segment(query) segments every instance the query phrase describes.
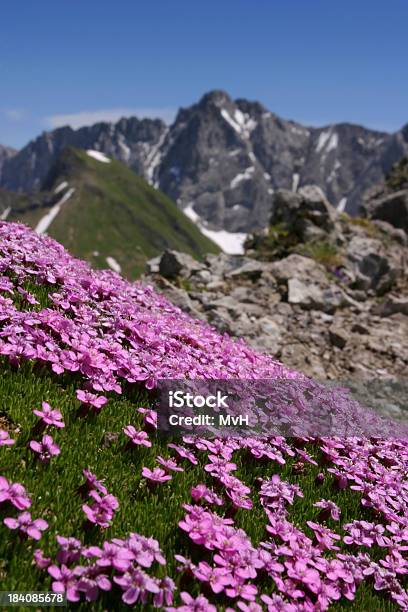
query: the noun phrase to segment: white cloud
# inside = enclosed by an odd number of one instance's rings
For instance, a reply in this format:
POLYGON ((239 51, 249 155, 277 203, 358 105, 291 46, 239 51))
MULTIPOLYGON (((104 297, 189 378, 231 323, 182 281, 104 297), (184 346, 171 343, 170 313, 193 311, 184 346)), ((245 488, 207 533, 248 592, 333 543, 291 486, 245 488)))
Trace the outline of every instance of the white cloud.
POLYGON ((83 111, 75 113, 65 114, 58 114, 49 116, 45 118, 45 124, 50 128, 55 128, 68 125, 74 129, 100 122, 115 122, 124 117, 136 116, 139 118, 159 118, 167 123, 171 123, 175 119, 176 110, 171 108, 115 108, 113 109, 106 109, 90 111, 83 111))

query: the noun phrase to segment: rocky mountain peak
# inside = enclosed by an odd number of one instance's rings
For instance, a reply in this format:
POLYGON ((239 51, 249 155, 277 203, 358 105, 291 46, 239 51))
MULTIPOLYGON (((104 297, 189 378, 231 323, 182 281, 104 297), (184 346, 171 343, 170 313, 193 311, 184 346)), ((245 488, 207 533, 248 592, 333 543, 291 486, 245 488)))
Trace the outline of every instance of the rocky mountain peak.
POLYGON ((207 92, 195 105, 180 110, 172 126, 166 126, 161 120, 124 118, 114 124, 102 123, 76 130, 66 127, 41 135, 15 155, 4 160, 0 176, 0 187, 13 191, 38 190, 64 147, 73 146, 77 148, 98 150, 127 164, 130 168, 166 193, 192 218, 210 230, 246 233, 259 230, 267 225, 271 213, 274 191, 281 189, 296 191, 303 186, 314 183, 324 190, 333 205, 356 215, 366 190, 381 181, 392 166, 408 153, 408 125, 393 135, 346 123, 335 124, 320 128, 306 127, 294 121, 281 118, 266 109, 260 103, 241 99, 233 100, 223 89, 207 92))

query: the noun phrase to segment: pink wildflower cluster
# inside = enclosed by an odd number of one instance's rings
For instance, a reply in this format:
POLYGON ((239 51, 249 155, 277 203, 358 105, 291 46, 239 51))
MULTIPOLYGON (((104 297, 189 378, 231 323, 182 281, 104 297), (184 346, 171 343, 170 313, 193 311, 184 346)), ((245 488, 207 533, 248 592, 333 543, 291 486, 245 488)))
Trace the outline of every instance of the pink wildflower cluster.
POLYGON ((16 518, 12 517, 7 517, 2 521, 9 529, 18 531, 21 537, 28 537, 37 540, 41 539, 41 532, 48 528, 48 523, 42 519, 32 519, 31 514, 26 510, 31 507, 32 502, 23 485, 19 483, 11 483, 4 477, 0 475, 0 507, 9 505, 21 511, 16 518))
MULTIPOLYGON (((54 592, 65 592, 69 601, 93 601, 104 591, 119 589, 124 602, 186 611, 215 611, 215 597, 222 596, 231 608, 251 612, 284 610, 288 612, 326 610, 335 602, 354 601, 358 586, 365 581, 404 610, 408 609, 406 585, 408 540, 408 451, 406 442, 395 439, 351 437, 298 438, 287 440, 278 436, 214 439, 186 436, 180 444, 168 443, 169 457, 157 456, 157 466, 142 467, 142 477, 153 486, 168 482, 168 489, 200 468, 200 476, 191 488, 192 504, 184 504, 184 515, 178 524, 197 554, 193 559, 176 555, 183 588, 188 580, 203 591, 195 596, 184 589, 173 609, 174 582, 170 577, 158 578, 150 571, 155 563, 165 565, 158 541, 136 534, 85 547, 76 538, 57 535, 58 551, 54 560, 38 549, 34 556, 37 567, 48 571, 54 592), (310 519, 301 526, 291 521, 291 510, 304 502, 302 489, 278 472, 290 461, 294 475, 319 467, 315 488, 324 483, 326 497, 330 486, 335 495, 340 488, 361 501, 364 517, 342 523, 343 514, 335 501, 316 496, 310 519), (254 500, 259 499, 265 527, 263 541, 255 546, 234 517, 244 515, 250 519, 254 500), (244 481, 246 463, 257 468, 266 466, 268 476, 250 483, 244 481), (274 594, 262 592, 267 581, 274 586, 274 594)), ((21 225, 0 223, 0 353, 15 368, 28 359, 49 367, 55 374, 75 373, 82 381, 76 396, 83 406, 98 412, 107 401, 106 393, 121 393, 123 386, 139 382, 152 390, 160 378, 245 379, 298 379, 301 375, 203 323, 193 319, 146 285, 128 282, 109 271, 93 272, 49 238, 41 237, 21 225), (33 296, 21 290, 25 282, 49 287, 50 307, 40 309, 33 296)), ((45 521, 30 517, 31 500, 23 485, 0 476, 0 507, 21 512, 4 520, 7 527, 35 540, 46 527, 45 521)), ((79 491, 86 501, 82 507, 89 523, 105 528, 110 526, 119 502, 92 473, 84 470, 85 481, 79 491)), ((133 446, 153 446, 158 415, 148 407, 138 409, 143 418, 143 432, 130 425, 123 430, 133 446)), ((29 448, 44 462, 60 451, 47 432, 40 441, 32 440, 29 448)), ((36 413, 42 428, 63 427, 62 415, 45 403, 36 413)), ((9 435, 1 431, 0 446, 13 445, 9 435)), ((164 492, 157 486, 157 496, 164 492)))
POLYGON ((123 602, 128 605, 152 603, 156 608, 172 605, 175 584, 168 576, 157 578, 148 572, 154 564, 165 565, 166 561, 156 540, 132 532, 126 539, 115 538, 110 541, 104 541, 101 546, 84 546, 77 538, 57 536, 56 538, 59 548, 54 562, 39 549, 35 553, 35 562, 38 568, 47 570, 52 580, 52 590, 56 593, 65 593, 68 601, 77 602, 83 598, 88 602, 96 601, 102 591, 110 591, 118 588, 123 602))
POLYGON ((90 472, 84 469, 84 474, 86 478, 86 483, 81 488, 81 492, 86 492, 89 496, 89 502, 81 506, 89 523, 105 528, 109 527, 114 516, 114 512, 118 509, 119 505, 117 498, 113 495, 108 493, 103 484, 99 482, 95 476, 90 472))

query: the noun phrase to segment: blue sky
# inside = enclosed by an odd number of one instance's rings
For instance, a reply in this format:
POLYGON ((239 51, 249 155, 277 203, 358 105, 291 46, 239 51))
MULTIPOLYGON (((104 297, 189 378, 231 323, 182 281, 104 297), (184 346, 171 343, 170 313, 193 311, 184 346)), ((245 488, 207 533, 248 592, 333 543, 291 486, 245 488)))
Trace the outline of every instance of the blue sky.
POLYGON ((313 125, 321 125, 337 121, 349 121, 388 131, 396 130, 408 121, 407 34, 408 0, 204 0, 97 0, 41 0, 37 2, 14 0, 2 3, 0 26, 0 143, 20 147, 44 130, 66 123, 76 126, 100 119, 114 119, 121 114, 158 115, 170 120, 178 107, 190 105, 211 89, 226 89, 232 96, 258 100, 281 116, 313 125))

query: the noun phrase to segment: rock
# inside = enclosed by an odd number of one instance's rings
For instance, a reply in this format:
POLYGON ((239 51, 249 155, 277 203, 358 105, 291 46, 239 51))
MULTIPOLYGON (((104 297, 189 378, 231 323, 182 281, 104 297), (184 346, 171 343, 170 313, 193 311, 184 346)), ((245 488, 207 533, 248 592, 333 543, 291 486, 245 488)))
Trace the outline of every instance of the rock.
POLYGON ((329 202, 320 188, 315 185, 309 185, 301 188, 297 193, 282 189, 277 191, 274 196, 272 212, 270 223, 273 225, 283 225, 287 230, 296 235, 299 240, 304 241, 321 238, 328 232, 333 230, 336 217, 336 210, 329 202))
POLYGON ((390 239, 395 241, 404 247, 408 246, 408 234, 402 229, 397 228, 385 221, 375 219, 372 221, 374 226, 379 228, 383 233, 390 237, 390 239))
POLYGON ((239 267, 234 269, 230 272, 226 274, 226 278, 235 278, 239 277, 246 278, 252 280, 256 280, 261 277, 263 273, 269 270, 270 266, 268 263, 263 262, 255 260, 249 260, 244 263, 239 267))
POLYGON ((288 281, 288 302, 291 304, 298 304, 304 307, 311 308, 320 308, 323 304, 323 293, 317 285, 310 283, 306 283, 296 278, 290 278, 288 281))
POLYGON ((303 200, 302 207, 306 214, 308 219, 318 226, 327 231, 332 231, 337 214, 335 209, 327 199, 321 188, 316 185, 307 185, 300 188, 299 193, 303 200))
POLYGON ((390 260, 385 256, 382 242, 378 239, 364 236, 354 235, 347 246, 346 256, 353 265, 356 278, 355 284, 355 288, 365 290, 373 289, 379 294, 389 289, 392 285, 401 271, 396 268, 392 269, 390 265, 390 260))
POLYGON ((380 316, 387 317, 397 313, 401 313, 408 316, 408 296, 400 297, 390 295, 387 300, 377 306, 374 310, 375 314, 379 314, 380 316))
POLYGON ((250 263, 254 261, 247 257, 240 255, 230 255, 225 253, 221 253, 216 255, 211 254, 207 255, 205 262, 213 275, 221 278, 240 268, 249 262, 250 263))
POLYGON ((270 270, 274 277, 279 281, 287 281, 292 278, 304 279, 307 282, 312 282, 320 284, 327 284, 327 274, 325 268, 313 260, 313 259, 296 254, 292 254, 282 260, 274 262, 270 265, 270 270))
POLYGON ((305 283, 297 279, 290 279, 288 282, 288 302, 291 304, 297 304, 306 309, 310 309, 321 310, 328 313, 334 313, 337 309, 342 307, 349 303, 348 298, 342 290, 334 285, 324 288, 311 283, 305 283))
POLYGON ((172 303, 193 316, 202 319, 204 318, 200 311, 194 305, 187 292, 171 283, 163 277, 159 277, 159 279, 154 279, 154 284, 158 291, 165 294, 165 295, 172 303))
POLYGON ((161 255, 158 256, 153 258, 147 261, 145 265, 145 273, 148 274, 155 274, 159 273, 161 255))
POLYGON ((408 234, 408 189, 404 189, 387 195, 367 201, 364 205, 364 211, 370 218, 385 221, 389 223, 396 228, 402 229, 408 234))
POLYGON ((334 325, 329 328, 329 337, 332 344, 338 348, 343 349, 346 345, 349 336, 345 329, 334 325))
POLYGON ((180 276, 187 278, 194 273, 204 269, 204 265, 198 262, 192 257, 186 253, 182 253, 172 250, 165 250, 161 257, 159 264, 159 273, 165 278, 174 279, 180 276))

